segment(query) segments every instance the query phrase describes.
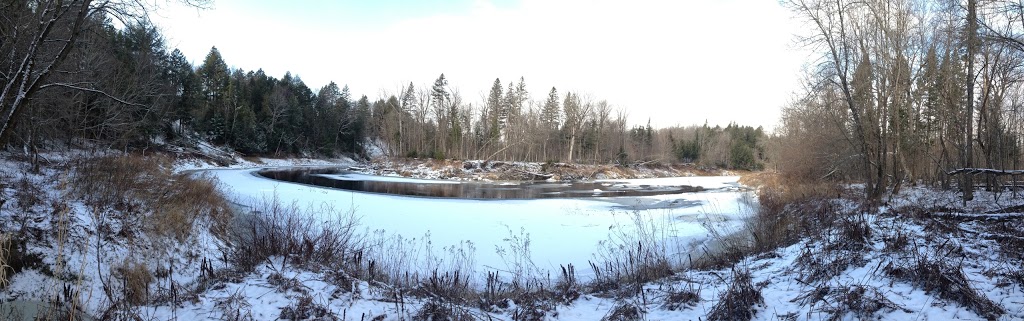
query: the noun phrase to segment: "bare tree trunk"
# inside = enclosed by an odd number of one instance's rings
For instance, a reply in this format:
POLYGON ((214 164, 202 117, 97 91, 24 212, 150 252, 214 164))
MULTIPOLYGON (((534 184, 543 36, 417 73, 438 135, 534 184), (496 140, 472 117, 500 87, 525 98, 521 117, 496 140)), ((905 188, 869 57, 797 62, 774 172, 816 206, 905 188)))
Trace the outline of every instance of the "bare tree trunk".
MULTIPOLYGON (((968 0, 967 31, 967 61, 968 65, 967 76, 966 114, 964 115, 966 123, 964 156, 964 168, 973 168, 973 142, 974 86, 974 57, 977 49, 976 38, 977 25, 976 6, 976 0, 968 0)), ((962 175, 963 205, 973 199, 973 177, 970 175, 962 175)))

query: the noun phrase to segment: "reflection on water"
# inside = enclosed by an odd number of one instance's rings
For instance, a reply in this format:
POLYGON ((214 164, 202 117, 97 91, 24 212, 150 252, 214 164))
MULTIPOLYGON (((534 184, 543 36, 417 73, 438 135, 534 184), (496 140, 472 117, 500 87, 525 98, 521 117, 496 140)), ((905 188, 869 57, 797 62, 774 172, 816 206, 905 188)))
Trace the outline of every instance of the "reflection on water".
POLYGON ((453 184, 421 183, 351 179, 331 176, 353 174, 353 172, 332 168, 315 169, 263 170, 256 174, 271 179, 355 191, 411 196, 449 198, 478 199, 522 199, 645 196, 703 191, 702 187, 685 185, 673 186, 626 185, 610 183, 578 182, 521 182, 512 184, 506 183, 500 184, 481 182, 464 182, 453 184))

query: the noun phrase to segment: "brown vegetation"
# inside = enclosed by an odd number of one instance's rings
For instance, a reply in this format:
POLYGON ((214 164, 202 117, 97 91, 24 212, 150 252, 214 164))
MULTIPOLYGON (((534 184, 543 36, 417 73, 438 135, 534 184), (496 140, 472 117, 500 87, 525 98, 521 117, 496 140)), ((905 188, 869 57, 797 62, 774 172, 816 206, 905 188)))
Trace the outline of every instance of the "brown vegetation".
POLYGON ((171 169, 171 159, 161 156, 114 155, 82 160, 77 166, 70 185, 73 192, 96 209, 112 209, 121 212, 121 219, 133 221, 142 220, 137 224, 126 225, 135 228, 144 228, 149 234, 183 239, 191 233, 196 222, 200 220, 211 223, 214 231, 223 237, 227 231, 232 215, 227 202, 223 197, 215 182, 210 179, 183 174, 174 174, 171 169))
POLYGON ((734 269, 733 272, 732 282, 728 290, 724 292, 718 302, 712 308, 710 312, 707 316, 707 320, 711 321, 724 320, 751 320, 756 313, 755 306, 765 303, 761 291, 752 284, 752 279, 749 271, 745 270, 738 270, 734 269))

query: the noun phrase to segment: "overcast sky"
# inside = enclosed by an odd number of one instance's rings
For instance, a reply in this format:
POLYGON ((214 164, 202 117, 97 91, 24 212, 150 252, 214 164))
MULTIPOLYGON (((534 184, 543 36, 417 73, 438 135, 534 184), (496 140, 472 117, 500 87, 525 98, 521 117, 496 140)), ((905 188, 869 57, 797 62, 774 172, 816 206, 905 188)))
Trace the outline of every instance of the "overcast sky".
POLYGON ((533 98, 542 101, 553 85, 562 94, 572 90, 627 110, 632 124, 652 123, 656 127, 677 125, 737 123, 772 128, 778 120, 779 112, 799 86, 799 72, 806 57, 792 41, 797 27, 790 13, 773 0, 717 0, 697 1, 661 0, 608 1, 559 0, 382 0, 288 1, 266 0, 216 0, 211 11, 177 6, 167 7, 152 17, 167 37, 169 46, 180 49, 197 67, 214 45, 230 66, 250 70, 262 68, 267 74, 280 78, 287 70, 298 76, 315 92, 330 81, 349 86, 354 96, 365 95, 373 99, 392 93, 411 81, 418 87, 430 85, 442 72, 469 103, 480 104, 496 77, 504 83, 523 77, 533 98))

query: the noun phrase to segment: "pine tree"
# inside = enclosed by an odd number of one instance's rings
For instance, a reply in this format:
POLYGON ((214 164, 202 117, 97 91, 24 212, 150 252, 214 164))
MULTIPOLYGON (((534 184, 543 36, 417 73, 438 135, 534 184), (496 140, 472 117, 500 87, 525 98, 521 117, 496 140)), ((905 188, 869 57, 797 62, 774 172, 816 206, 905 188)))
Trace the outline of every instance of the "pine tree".
POLYGON ((227 65, 216 47, 212 47, 198 71, 203 94, 203 98, 198 117, 202 122, 199 127, 207 132, 215 142, 223 143, 225 138, 225 119, 230 111, 226 110, 227 105, 225 101, 228 94, 229 72, 227 65))
POLYGON ((554 130, 558 128, 560 120, 560 112, 559 97, 556 88, 552 86, 547 99, 541 111, 541 120, 548 130, 554 130))
POLYGON ((501 134, 500 129, 502 109, 502 86, 499 78, 496 78, 492 86, 487 102, 486 110, 488 123, 486 128, 488 141, 489 140, 497 139, 501 134))

